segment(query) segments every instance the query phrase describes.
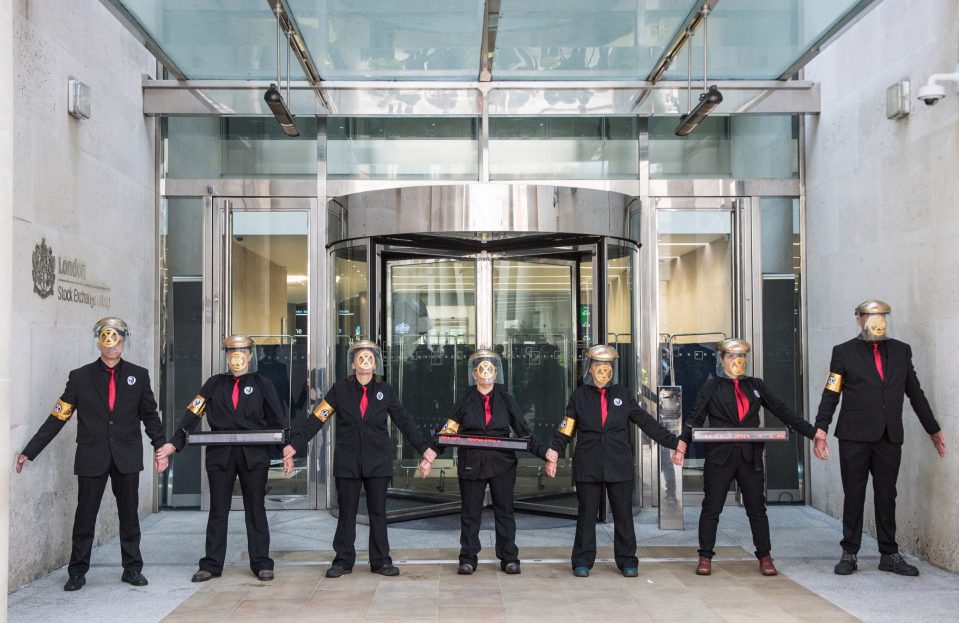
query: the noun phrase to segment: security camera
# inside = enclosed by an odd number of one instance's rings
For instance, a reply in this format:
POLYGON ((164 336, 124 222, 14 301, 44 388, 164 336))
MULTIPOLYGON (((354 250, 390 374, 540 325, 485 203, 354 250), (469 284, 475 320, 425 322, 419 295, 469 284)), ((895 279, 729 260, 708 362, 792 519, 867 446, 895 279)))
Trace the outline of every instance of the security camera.
POLYGON ((928 106, 932 106, 945 97, 946 93, 944 87, 938 84, 926 84, 918 89, 917 98, 922 101, 928 106))

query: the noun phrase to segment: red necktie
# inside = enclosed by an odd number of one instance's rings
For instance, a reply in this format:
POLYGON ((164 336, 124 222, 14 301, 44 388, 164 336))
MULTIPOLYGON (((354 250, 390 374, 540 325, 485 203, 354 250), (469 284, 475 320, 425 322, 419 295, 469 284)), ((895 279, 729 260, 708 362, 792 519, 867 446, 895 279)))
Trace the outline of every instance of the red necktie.
POLYGON ((359 408, 360 408, 361 420, 365 415, 367 409, 368 403, 367 390, 367 386, 363 384, 362 389, 363 393, 360 399, 359 408))
POLYGON ((735 397, 737 405, 738 417, 740 422, 744 419, 749 409, 749 402, 746 396, 739 386, 739 379, 733 379, 735 397))
POLYGON ((485 420, 485 425, 488 427, 492 417, 490 403, 490 396, 487 394, 482 396, 484 400, 485 420))
POLYGON ((240 381, 239 377, 234 377, 234 385, 232 393, 232 402, 234 410, 236 410, 238 405, 239 395, 239 381, 240 381))
POLYGON ((884 376, 881 358, 879 347, 878 343, 873 343, 874 359, 876 368, 881 380, 884 381, 884 376))
POLYGON ((110 411, 112 412, 114 408, 116 396, 115 373, 115 368, 108 368, 108 372, 110 373, 110 378, 108 386, 108 406, 110 411))
POLYGON ((608 412, 608 408, 607 401, 605 394, 606 388, 599 388, 598 390, 600 394, 601 402, 601 414, 602 426, 604 426, 607 419, 608 412))

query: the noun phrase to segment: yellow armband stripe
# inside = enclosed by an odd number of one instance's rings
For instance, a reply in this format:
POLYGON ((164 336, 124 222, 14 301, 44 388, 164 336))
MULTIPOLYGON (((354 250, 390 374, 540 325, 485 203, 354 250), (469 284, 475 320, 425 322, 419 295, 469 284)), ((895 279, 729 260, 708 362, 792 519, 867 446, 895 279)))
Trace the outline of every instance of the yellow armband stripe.
POLYGON ((836 393, 840 393, 842 389, 843 381, 843 376, 834 372, 830 372, 825 385, 825 389, 832 391, 836 393))
POLYGON ((72 417, 75 407, 71 404, 59 399, 50 414, 50 415, 62 421, 67 421, 72 417))
POLYGON ((187 410, 191 412, 198 417, 203 417, 205 413, 207 400, 201 395, 197 395, 191 403, 187 406, 187 410))
POLYGON ((572 438, 575 433, 576 424, 576 420, 572 418, 568 417, 564 417, 558 429, 558 432, 568 437, 572 438))
POLYGON ((332 416, 335 411, 332 406, 324 400, 314 408, 311 414, 321 422, 324 423, 332 416))
POLYGON ((439 434, 456 434, 460 428, 460 424, 455 421, 451 419, 448 419, 441 430, 440 429, 439 434))

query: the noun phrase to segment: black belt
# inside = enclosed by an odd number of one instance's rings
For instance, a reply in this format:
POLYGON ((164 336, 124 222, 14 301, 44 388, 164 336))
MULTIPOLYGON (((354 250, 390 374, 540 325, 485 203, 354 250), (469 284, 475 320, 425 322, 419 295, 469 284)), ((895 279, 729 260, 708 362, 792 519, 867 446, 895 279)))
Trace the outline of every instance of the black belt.
POLYGON ((523 437, 495 437, 471 435, 444 434, 437 435, 437 441, 440 446, 471 447, 517 451, 527 451, 529 447, 529 438, 523 437))
POLYGON ((786 442, 789 438, 788 429, 770 428, 731 428, 697 428, 693 429, 692 441, 697 442, 707 442, 763 443, 776 442, 786 442))
POLYGON ((187 445, 227 446, 238 445, 278 445, 286 442, 286 430, 258 430, 256 431, 203 431, 191 432, 187 434, 187 445))

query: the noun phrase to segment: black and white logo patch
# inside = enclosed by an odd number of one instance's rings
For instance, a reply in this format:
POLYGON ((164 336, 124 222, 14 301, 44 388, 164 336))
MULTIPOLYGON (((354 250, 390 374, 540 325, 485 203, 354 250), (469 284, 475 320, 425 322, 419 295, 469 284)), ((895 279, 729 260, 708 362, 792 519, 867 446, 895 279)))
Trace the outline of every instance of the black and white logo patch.
POLYGON ((128 385, 132 386, 136 384, 136 379, 135 377, 131 375, 132 376, 128 376, 127 381, 128 385))
POLYGON ((758 398, 760 398, 760 394, 757 389, 756 391, 755 388, 753 391, 754 395, 758 398))
POLYGON ((377 392, 376 396, 377 400, 382 401, 384 397, 384 394, 381 392, 377 392))
POLYGON ((616 398, 613 400, 613 404, 618 407, 619 405, 620 407, 623 403, 623 402, 621 398, 616 398))
POLYGON ((253 388, 252 386, 248 386, 243 389, 245 395, 249 395, 253 393, 253 388))

